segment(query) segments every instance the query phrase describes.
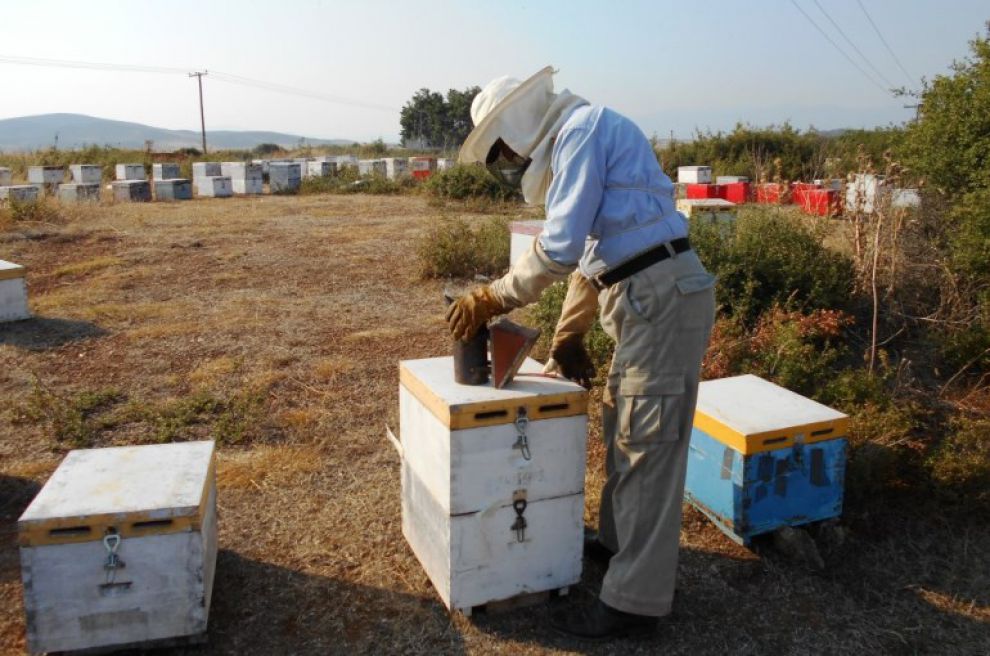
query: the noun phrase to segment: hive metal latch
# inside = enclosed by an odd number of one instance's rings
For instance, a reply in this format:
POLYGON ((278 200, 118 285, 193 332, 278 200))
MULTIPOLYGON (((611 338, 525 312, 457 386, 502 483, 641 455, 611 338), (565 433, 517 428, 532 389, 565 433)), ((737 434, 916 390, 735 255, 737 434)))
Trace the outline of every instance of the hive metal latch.
POLYGON ((526 409, 525 407, 520 407, 518 411, 517 417, 514 423, 518 434, 517 441, 513 444, 513 448, 519 449, 524 459, 529 460, 532 458, 529 446, 528 438, 526 432, 527 427, 529 422, 526 409))
POLYGON ((120 568, 125 567, 125 563, 119 558, 118 552, 122 538, 117 532, 109 529, 114 532, 108 532, 103 539, 103 543, 108 553, 104 568, 106 572, 106 584, 113 584, 116 576, 116 571, 120 568))
POLYGON ((516 519, 511 528, 516 532, 516 537, 518 542, 524 542, 525 538, 525 531, 527 527, 527 522, 524 517, 524 513, 528 504, 525 498, 518 498, 513 501, 513 508, 516 513, 516 519))

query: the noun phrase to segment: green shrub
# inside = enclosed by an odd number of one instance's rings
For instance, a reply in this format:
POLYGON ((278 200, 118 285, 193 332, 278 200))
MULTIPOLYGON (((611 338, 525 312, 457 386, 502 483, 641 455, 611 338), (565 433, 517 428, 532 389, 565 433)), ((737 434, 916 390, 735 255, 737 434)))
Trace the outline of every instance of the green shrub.
POLYGON ((353 167, 344 167, 334 175, 325 177, 309 177, 302 180, 298 193, 303 195, 312 194, 339 194, 362 193, 382 195, 393 195, 411 192, 419 187, 419 181, 409 176, 402 177, 397 180, 392 180, 379 174, 364 176, 359 175, 357 169, 353 167))
POLYGON ((990 508, 990 419, 985 417, 973 418, 956 417, 950 424, 950 434, 946 436, 929 457, 927 463, 934 481, 943 497, 957 501, 965 501, 967 505, 978 505, 990 508))
POLYGON ((437 172, 428 178, 425 187, 427 194, 438 200, 461 200, 482 199, 492 201, 504 201, 518 199, 518 193, 503 186, 488 173, 483 167, 475 165, 457 165, 452 168, 437 172))
POLYGON ((742 212, 737 221, 728 226, 697 222, 692 224, 691 239, 701 259, 709 270, 717 276, 716 297, 721 310, 750 322, 772 307, 779 306, 789 311, 809 311, 817 309, 844 309, 848 307, 853 286, 854 266, 849 258, 826 247, 823 243, 824 236, 798 217, 787 215, 778 210, 761 208, 742 212))
POLYGON ((494 218, 484 221, 471 223, 464 219, 445 219, 430 227, 419 240, 417 246, 421 276, 425 278, 463 278, 477 275, 498 276, 509 267, 509 247, 508 220, 500 218, 494 218))
POLYGON ((40 198, 34 201, 9 200, 5 205, 0 205, 0 225, 18 222, 59 223, 63 220, 58 204, 46 198, 40 198))
MULTIPOLYGON (((567 281, 556 283, 544 290, 539 300, 527 309, 527 323, 532 326, 541 330, 541 335, 537 348, 548 354, 548 352, 567 292, 567 281)), ((586 336, 584 341, 586 348, 601 376, 610 364, 614 347, 614 343, 601 327, 600 323, 596 320, 592 328, 586 336)))
POLYGON ((62 446, 77 448, 91 447, 96 443, 102 433, 115 427, 118 423, 109 415, 114 406, 125 397, 121 392, 113 388, 90 391, 82 391, 70 396, 61 395, 43 386, 36 381, 24 413, 28 419, 47 425, 55 442, 62 446))

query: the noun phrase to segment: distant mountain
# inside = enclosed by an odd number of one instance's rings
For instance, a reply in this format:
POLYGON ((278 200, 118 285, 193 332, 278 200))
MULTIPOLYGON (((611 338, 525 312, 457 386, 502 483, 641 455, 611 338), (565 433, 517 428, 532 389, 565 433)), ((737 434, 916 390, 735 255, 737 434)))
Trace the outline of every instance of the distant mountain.
MULTIPOLYGON (((0 151, 25 151, 50 147, 57 141, 59 149, 72 149, 93 145, 143 149, 147 140, 152 140, 154 150, 165 151, 188 147, 200 148, 202 135, 196 130, 171 130, 130 122, 98 118, 79 114, 60 113, 4 119, 0 119, 0 151)), ((208 149, 250 149, 262 143, 273 143, 288 147, 298 146, 301 140, 310 145, 351 145, 354 140, 316 139, 283 133, 262 131, 208 131, 207 136, 208 149)))

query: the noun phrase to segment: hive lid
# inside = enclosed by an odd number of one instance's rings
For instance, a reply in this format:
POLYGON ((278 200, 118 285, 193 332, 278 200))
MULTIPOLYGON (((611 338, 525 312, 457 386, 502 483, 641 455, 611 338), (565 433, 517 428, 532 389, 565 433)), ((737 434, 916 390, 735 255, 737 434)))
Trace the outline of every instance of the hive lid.
POLYGON ((811 443, 844 437, 848 427, 848 416, 838 411, 753 375, 745 375, 701 382, 694 422, 695 427, 744 454, 749 454, 789 447, 797 443, 811 443))
POLYGON ((529 420, 556 418, 584 414, 587 409, 587 391, 579 385, 563 378, 542 376, 542 365, 527 357, 512 382, 500 390, 491 385, 460 385, 454 379, 453 357, 443 357, 400 362, 400 383, 446 426, 453 430, 513 423, 522 408, 529 420))
POLYGON ((0 280, 5 280, 21 278, 25 277, 26 273, 26 267, 8 261, 0 260, 0 280))
POLYGON ((102 539, 108 528, 113 528, 124 538, 197 529, 202 519, 214 474, 214 441, 76 450, 69 453, 18 520, 20 545, 58 544, 102 539))

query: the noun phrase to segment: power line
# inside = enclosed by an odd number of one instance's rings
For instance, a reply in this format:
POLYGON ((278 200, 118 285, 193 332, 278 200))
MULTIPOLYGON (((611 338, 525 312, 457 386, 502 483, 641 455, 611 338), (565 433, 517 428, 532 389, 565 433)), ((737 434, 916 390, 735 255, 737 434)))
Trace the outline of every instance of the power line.
POLYGON ((98 70, 126 72, 166 74, 173 74, 186 73, 187 69, 177 68, 120 64, 36 58, 0 55, 0 63, 49 67, 98 70))
MULTIPOLYGON (((388 112, 398 112, 397 108, 308 90, 281 84, 213 70, 211 74, 216 80, 230 84, 249 87, 331 103, 388 112)), ((120 72, 166 74, 188 74, 189 68, 179 68, 65 60, 13 56, 0 54, 0 63, 46 67, 96 70, 120 72)))
POLYGON ((855 44, 847 35, 837 22, 831 17, 818 0, 812 0, 826 18, 845 40, 870 68, 889 88, 893 88, 895 85, 887 79, 884 75, 872 62, 855 44))
POLYGON ((857 0, 858 4, 879 38, 897 65, 907 78, 909 85, 914 85, 914 78, 909 74, 884 37, 861 1, 862 0, 857 0))
POLYGON ((852 65, 858 70, 873 84, 886 94, 891 92, 878 82, 863 68, 856 62, 827 34, 795 0, 789 0, 801 13, 830 44, 852 65))

